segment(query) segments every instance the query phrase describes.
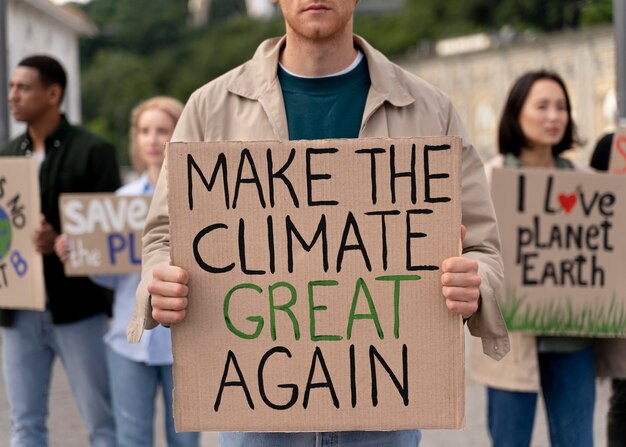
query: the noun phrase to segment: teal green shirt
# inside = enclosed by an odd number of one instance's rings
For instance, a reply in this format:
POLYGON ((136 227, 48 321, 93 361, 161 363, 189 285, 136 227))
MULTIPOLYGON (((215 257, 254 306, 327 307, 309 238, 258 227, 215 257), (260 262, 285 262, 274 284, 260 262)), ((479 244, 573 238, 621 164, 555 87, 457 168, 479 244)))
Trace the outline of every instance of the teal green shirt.
POLYGON ((370 83, 367 61, 364 56, 360 63, 351 71, 341 75, 319 78, 303 78, 291 75, 279 66, 278 75, 282 90, 288 124, 289 138, 293 140, 304 140, 330 138, 357 138, 359 134, 364 110, 370 83))

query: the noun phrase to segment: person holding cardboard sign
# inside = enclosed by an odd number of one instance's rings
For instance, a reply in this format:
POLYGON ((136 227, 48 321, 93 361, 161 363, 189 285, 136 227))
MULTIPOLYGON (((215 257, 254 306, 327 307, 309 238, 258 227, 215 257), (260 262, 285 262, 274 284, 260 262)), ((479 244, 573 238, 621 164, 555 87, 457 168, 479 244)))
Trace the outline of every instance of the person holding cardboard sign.
MULTIPOLYGON (((485 352, 498 360, 508 352, 508 337, 495 298, 501 287, 502 271, 497 228, 482 165, 450 100, 438 90, 394 65, 362 39, 353 35, 353 16, 358 0, 279 0, 287 28, 286 37, 263 42, 252 60, 201 88, 189 100, 171 141, 197 141, 304 140, 331 138, 382 137, 407 137, 437 135, 460 135, 464 137, 462 199, 464 256, 447 259, 442 266, 442 306, 467 318, 470 330, 474 335, 482 336, 485 352)), ((160 175, 145 230, 142 281, 138 289, 135 316, 128 329, 129 340, 138 341, 144 328, 183 321, 186 312, 188 272, 178 267, 169 265, 170 241, 166 176, 160 175)), ((357 431, 313 433, 222 433, 220 443, 225 446, 327 445, 350 446, 368 445, 387 446, 416 446, 422 437, 418 430, 394 431, 357 431)))
MULTIPOLYGON (((140 280, 138 272, 125 275, 90 276, 95 283, 114 291, 113 321, 104 339, 108 347, 107 355, 109 367, 112 404, 115 418, 117 442, 121 446, 150 447, 154 445, 154 402, 159 388, 161 388, 165 408, 164 421, 167 442, 169 447, 191 447, 199 445, 199 433, 175 433, 172 411, 172 391, 173 387, 171 338, 169 329, 161 326, 152 331, 137 344, 129 344, 126 339, 126 327, 132 315, 135 292, 140 280)), ((153 192, 164 158, 164 146, 169 140, 183 108, 182 102, 170 97, 158 96, 146 100, 137 105, 131 113, 130 138, 130 157, 137 173, 141 174, 137 179, 117 190, 116 194, 122 196, 148 195, 153 192)), ((64 233, 55 243, 55 252, 64 263, 69 259, 71 249, 67 237, 64 233)))
MULTIPOLYGON (((478 381, 488 386, 488 428, 494 447, 503 446, 525 447, 530 445, 538 393, 542 392, 547 412, 550 437, 552 446, 588 447, 593 445, 593 417, 595 398, 594 350, 590 339, 566 337, 536 337, 529 333, 513 332, 511 336, 511 353, 501 362, 495 362, 475 351, 472 364, 472 376, 478 381)), ((559 155, 579 143, 571 113, 571 105, 566 87, 560 76, 553 72, 541 70, 526 73, 516 80, 505 103, 499 126, 499 154, 486 164, 488 175, 497 167, 531 167, 551 169, 574 169, 573 163, 559 155)))
POLYGON ((11 413, 12 445, 46 446, 48 442, 47 426, 49 382, 55 357, 61 357, 81 414, 87 426, 91 446, 115 446, 114 418, 111 410, 105 347, 102 338, 107 329, 110 310, 110 294, 85 277, 67 278, 62 264, 54 252, 54 242, 60 231, 59 196, 65 192, 112 192, 120 186, 119 169, 112 146, 88 131, 70 124, 60 110, 66 84, 66 74, 60 63, 49 56, 30 56, 19 63, 11 78, 8 103, 15 119, 28 125, 27 132, 13 140, 0 152, 0 156, 25 156, 35 158, 39 163, 42 216, 41 227, 33 236, 33 243, 43 258, 47 302, 45 312, 0 310, 3 344, 3 365, 11 413))

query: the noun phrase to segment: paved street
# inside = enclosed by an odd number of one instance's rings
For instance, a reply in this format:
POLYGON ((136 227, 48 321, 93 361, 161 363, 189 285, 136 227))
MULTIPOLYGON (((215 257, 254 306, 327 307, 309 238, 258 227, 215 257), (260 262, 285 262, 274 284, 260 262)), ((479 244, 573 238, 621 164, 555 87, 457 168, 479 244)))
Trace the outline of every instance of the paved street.
MULTIPOLYGON (((87 437, 72 397, 62 366, 57 360, 53 378, 50 406, 50 447, 87 447, 87 437)), ((489 445, 485 427, 485 393, 483 387, 468 382, 466 398, 466 412, 467 426, 464 431, 447 431, 441 430, 425 431, 421 447, 485 447, 489 445)), ((598 395, 596 405, 595 433, 596 447, 606 446, 604 428, 609 390, 608 383, 601 383, 598 388, 598 395)), ((9 447, 9 413, 4 382, 0 377, 0 447, 9 447)), ((538 410, 532 447, 549 447, 544 414, 542 408, 538 410)), ((218 447, 217 436, 213 433, 203 434, 202 447, 218 447)), ((156 447, 166 447, 164 435, 159 429, 157 437, 156 447)), ((162 407, 156 419, 161 420, 162 407)), ((161 424, 157 424, 160 429, 161 424)))

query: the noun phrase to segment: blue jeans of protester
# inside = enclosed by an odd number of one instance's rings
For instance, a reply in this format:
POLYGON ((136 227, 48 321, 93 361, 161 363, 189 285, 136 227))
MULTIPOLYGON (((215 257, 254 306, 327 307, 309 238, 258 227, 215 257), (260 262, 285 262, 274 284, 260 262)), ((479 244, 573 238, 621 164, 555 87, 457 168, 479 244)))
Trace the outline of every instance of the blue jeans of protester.
POLYGON ((422 436, 419 430, 405 430, 403 431, 377 432, 356 431, 350 432, 302 433, 220 433, 220 445, 222 447, 350 447, 418 447, 422 436))
POLYGON ((3 370, 10 408, 11 426, 11 447, 44 447, 48 445, 48 432, 46 424, 49 393, 53 362, 56 356, 60 357, 80 413, 87 427, 90 445, 94 447, 115 447, 115 431, 113 415, 111 408, 105 347, 102 339, 107 329, 107 317, 103 313, 74 323, 59 325, 53 324, 50 311, 41 312, 31 311, 15 311, 14 325, 3 329, 2 333, 3 347, 3 370))
MULTIPOLYGON (((547 414, 551 447, 593 447, 593 419, 595 400, 595 370, 593 348, 565 353, 539 353, 539 362, 541 386, 547 414)), ((488 387, 488 427, 494 447, 529 447, 531 440, 538 393, 528 392, 513 392, 488 387)))
POLYGON ((109 347, 108 352, 112 398, 119 447, 153 447, 155 401, 157 390, 161 386, 165 411, 165 425, 168 447, 199 447, 199 433, 175 433, 172 409, 172 398, 173 382, 171 365, 152 366, 131 360, 118 354, 109 347))

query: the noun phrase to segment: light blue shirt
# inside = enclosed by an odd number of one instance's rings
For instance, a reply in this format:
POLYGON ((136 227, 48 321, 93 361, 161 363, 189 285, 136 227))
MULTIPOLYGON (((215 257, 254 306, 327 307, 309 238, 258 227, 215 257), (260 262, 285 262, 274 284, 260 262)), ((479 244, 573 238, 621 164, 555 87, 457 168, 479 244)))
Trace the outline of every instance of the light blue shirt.
MULTIPOLYGON (((110 329, 104 337, 106 344, 118 354, 131 360, 149 365, 172 365, 172 350, 170 330, 160 325, 152 330, 144 332, 139 343, 135 344, 128 343, 126 336, 126 328, 131 319, 135 303, 135 293, 140 281, 140 273, 134 273, 125 275, 107 275, 91 276, 90 279, 99 285, 114 290, 113 319, 110 329)), ((153 189, 149 182, 147 173, 117 190, 116 195, 127 196, 148 194, 152 195, 153 189)))

